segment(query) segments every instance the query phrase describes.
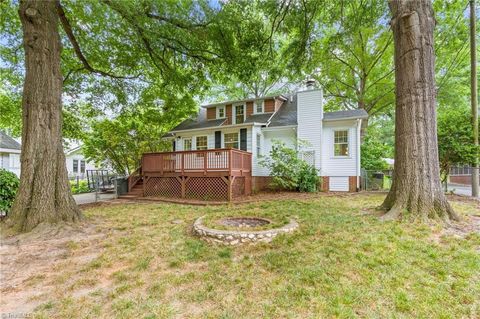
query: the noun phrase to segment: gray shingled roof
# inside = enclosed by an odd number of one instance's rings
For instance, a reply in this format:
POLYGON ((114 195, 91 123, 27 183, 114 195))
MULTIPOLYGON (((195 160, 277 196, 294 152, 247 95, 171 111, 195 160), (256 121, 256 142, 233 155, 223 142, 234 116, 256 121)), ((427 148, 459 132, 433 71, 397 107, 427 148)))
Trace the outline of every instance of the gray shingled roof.
MULTIPOLYGON (((284 126, 297 125, 297 96, 295 93, 293 96, 289 97, 280 108, 278 112, 273 115, 269 113, 263 114, 254 114, 246 118, 245 123, 266 123, 270 120, 269 127, 279 127, 284 126)), ((213 120, 206 120, 206 109, 201 109, 196 119, 192 120, 186 120, 172 130, 173 131, 194 129, 201 128, 209 128, 219 126, 224 123, 225 119, 213 120)), ((365 119, 369 117, 365 110, 361 109, 359 110, 353 110, 329 112, 324 112, 324 121, 346 120, 353 119, 365 119)))
POLYGON ((271 127, 297 125, 297 95, 288 96, 288 100, 284 102, 284 103, 277 112, 272 118, 269 127, 271 127), (293 97, 293 102, 292 100, 293 97))
POLYGON ((199 113, 195 119, 188 119, 184 121, 175 127, 172 131, 176 131, 193 129, 204 128, 209 128, 221 125, 222 123, 226 121, 226 119, 208 120, 206 115, 207 111, 204 109, 200 109, 199 113))
MULTIPOLYGON (((272 118, 269 127, 277 127, 284 126, 297 125, 297 96, 293 94, 293 99, 288 96, 288 100, 272 118)), ((345 111, 325 112, 323 121, 347 120, 352 119, 365 119, 369 117, 366 111, 362 109, 359 110, 349 110, 345 111)))
POLYGON ((365 110, 361 109, 357 109, 355 110, 338 111, 332 112, 328 112, 324 113, 324 121, 342 120, 355 119, 364 119, 368 118, 368 114, 365 110))
POLYGON ((272 117, 272 113, 266 113, 264 114, 253 114, 247 117, 245 121, 245 123, 267 123, 270 118, 272 117))
POLYGON ((0 148, 8 149, 21 150, 21 145, 16 141, 8 135, 2 131, 0 131, 0 148))

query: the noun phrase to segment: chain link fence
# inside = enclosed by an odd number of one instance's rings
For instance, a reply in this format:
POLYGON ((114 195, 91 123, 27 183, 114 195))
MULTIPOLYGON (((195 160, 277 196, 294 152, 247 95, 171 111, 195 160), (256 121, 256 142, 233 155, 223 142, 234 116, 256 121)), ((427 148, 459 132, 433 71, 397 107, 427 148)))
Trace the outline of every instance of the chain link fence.
POLYGON ((393 170, 369 170, 361 169, 361 189, 367 191, 389 191, 392 184, 393 178, 393 170))

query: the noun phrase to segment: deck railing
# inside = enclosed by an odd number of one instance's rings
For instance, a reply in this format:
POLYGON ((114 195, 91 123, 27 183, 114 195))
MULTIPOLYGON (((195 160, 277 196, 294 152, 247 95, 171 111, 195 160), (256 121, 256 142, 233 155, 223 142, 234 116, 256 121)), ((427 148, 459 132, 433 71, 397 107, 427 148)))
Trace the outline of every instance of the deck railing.
POLYGON ((230 175, 240 172, 251 172, 251 153, 235 149, 210 149, 208 150, 182 151, 173 152, 147 153, 143 154, 142 163, 142 170, 144 174, 153 173, 158 173, 161 175, 168 173, 176 173, 182 175, 188 175, 188 173, 202 173, 206 175, 211 172, 221 172, 230 175))
POLYGON ((143 168, 139 167, 133 173, 129 175, 128 180, 128 191, 132 191, 131 190, 137 183, 142 177, 142 169, 143 168))

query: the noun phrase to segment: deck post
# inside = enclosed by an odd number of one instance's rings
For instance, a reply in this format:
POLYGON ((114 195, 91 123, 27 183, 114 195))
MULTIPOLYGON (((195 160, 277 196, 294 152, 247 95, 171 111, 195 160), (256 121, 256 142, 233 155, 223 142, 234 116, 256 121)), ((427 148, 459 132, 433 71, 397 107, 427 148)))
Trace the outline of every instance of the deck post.
POLYGON ((241 157, 241 167, 240 172, 241 176, 243 176, 244 162, 244 155, 242 152, 241 157))
POLYGON ((228 191, 228 201, 231 202, 233 197, 233 184, 235 177, 233 176, 229 176, 228 191))
POLYGON ((163 174, 163 169, 164 163, 163 158, 164 160, 163 154, 160 154, 160 172, 162 176, 163 174))
POLYGON ((178 177, 176 178, 180 181, 181 187, 181 198, 185 198, 186 192, 186 182, 188 178, 189 177, 180 176, 182 177, 178 177))
POLYGON ((207 174, 207 157, 208 153, 206 152, 201 152, 203 153, 204 161, 204 176, 208 175, 207 174))
POLYGON ((184 153, 180 153, 181 157, 181 173, 183 177, 184 174, 184 153))

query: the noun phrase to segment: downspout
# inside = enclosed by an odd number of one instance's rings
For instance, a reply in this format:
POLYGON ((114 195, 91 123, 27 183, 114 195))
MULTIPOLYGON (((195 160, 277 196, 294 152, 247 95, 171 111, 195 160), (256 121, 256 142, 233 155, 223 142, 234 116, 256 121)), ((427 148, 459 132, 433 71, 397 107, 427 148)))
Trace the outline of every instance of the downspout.
POLYGON ((361 119, 357 119, 357 156, 356 163, 357 179, 356 177, 357 183, 357 189, 361 188, 360 187, 360 172, 361 166, 360 168, 361 162, 360 163, 361 153, 361 135, 360 137, 361 131, 361 127, 362 121, 361 119))

